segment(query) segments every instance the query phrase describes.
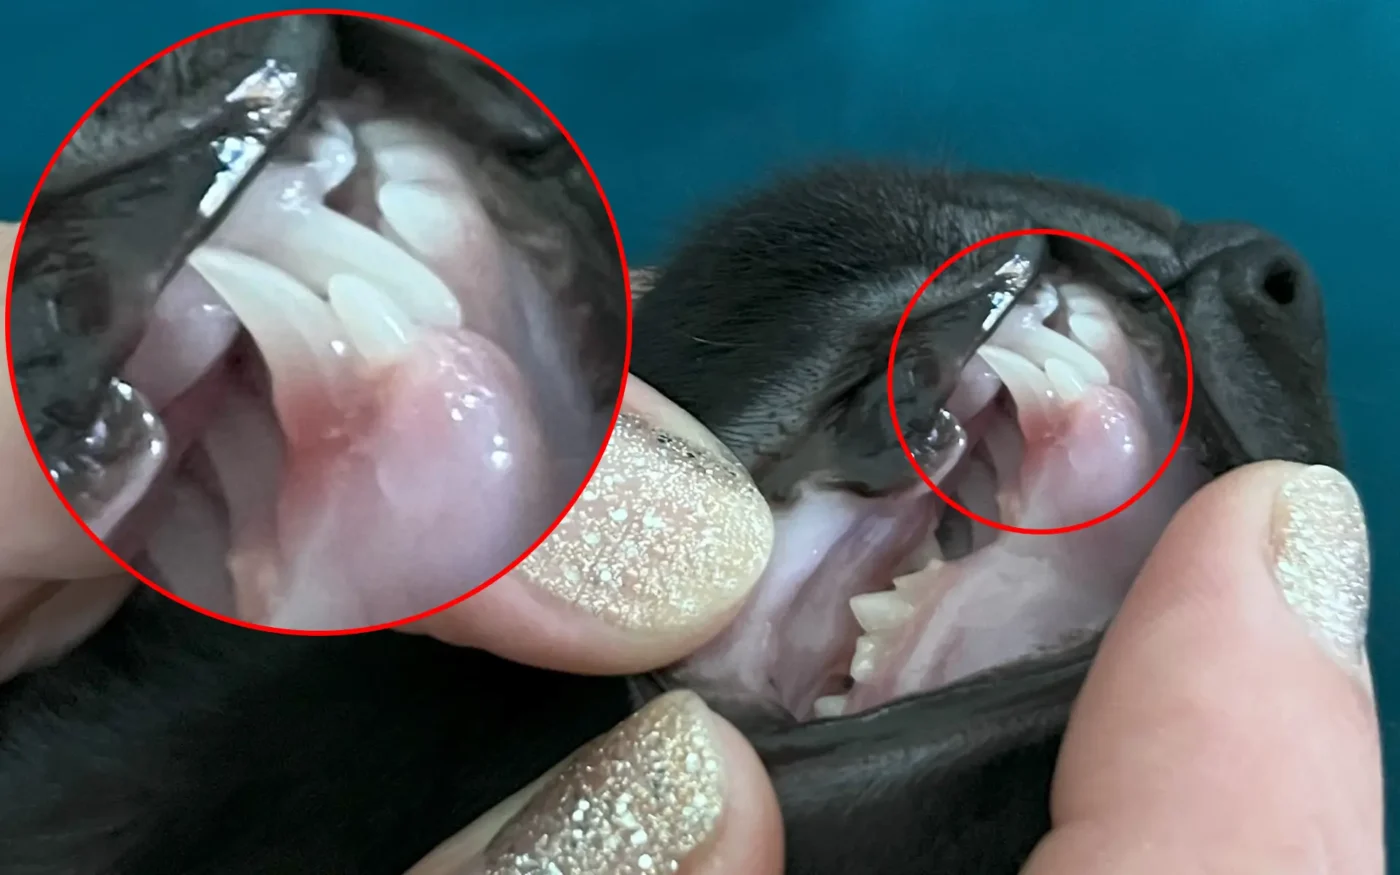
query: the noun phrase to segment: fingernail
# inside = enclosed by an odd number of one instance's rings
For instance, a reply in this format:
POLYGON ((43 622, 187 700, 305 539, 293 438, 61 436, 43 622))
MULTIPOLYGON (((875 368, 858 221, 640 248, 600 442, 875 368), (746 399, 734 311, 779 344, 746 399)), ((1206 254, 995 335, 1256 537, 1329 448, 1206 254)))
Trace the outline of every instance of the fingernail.
POLYGON ((638 414, 623 412, 587 488, 559 526, 518 568, 522 576, 550 593, 625 629, 664 630, 689 627, 722 611, 740 600, 760 575, 772 546, 773 520, 766 503, 739 462, 716 448, 657 427, 638 414))
POLYGON ((1370 563, 1368 539, 1362 507, 1353 485, 1339 472, 1325 465, 1306 468, 1282 486, 1275 503, 1274 524, 1275 577, 1288 604, 1303 619, 1316 639, 1350 670, 1366 675, 1366 629, 1369 605, 1370 563))
POLYGON ((713 834, 723 806, 724 773, 711 717, 703 703, 691 692, 678 692, 657 698, 606 735, 584 747, 489 843, 484 853, 484 871, 490 875, 523 875, 527 873, 604 873, 622 875, 654 875, 676 871, 683 860, 713 834))

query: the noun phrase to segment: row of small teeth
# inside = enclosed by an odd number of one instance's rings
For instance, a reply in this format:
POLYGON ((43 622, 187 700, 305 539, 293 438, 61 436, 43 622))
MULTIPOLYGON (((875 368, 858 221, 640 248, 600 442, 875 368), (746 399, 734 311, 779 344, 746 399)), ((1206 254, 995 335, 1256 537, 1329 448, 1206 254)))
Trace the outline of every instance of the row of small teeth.
POLYGON ((358 143, 370 157, 379 221, 378 232, 323 204, 312 204, 281 227, 232 232, 194 252, 188 260, 228 304, 256 340, 274 373, 317 374, 332 388, 347 376, 341 368, 351 353, 373 368, 399 361, 424 327, 457 328, 464 320, 458 297, 425 262, 444 257, 462 236, 461 218, 478 208, 451 156, 425 132, 401 122, 369 121, 351 130, 333 119, 323 119, 323 128, 310 137, 312 161, 327 190, 341 185, 356 167, 358 143))
MULTIPOLYGON (((1098 356, 1110 350, 1116 331, 1110 312, 1090 288, 1077 284, 1068 284, 1057 289, 1044 285, 1029 304, 1019 305, 977 353, 1005 385, 1014 400, 1023 429, 1028 420, 1047 416, 1055 406, 1081 397, 1089 386, 1110 384, 1110 372, 1098 356), (1068 312, 1068 337, 1043 324, 1064 299, 1068 312)), ((927 544, 927 561, 914 572, 893 578, 893 589, 861 594, 849 599, 850 608, 863 632, 857 639, 848 675, 859 685, 872 679, 897 631, 916 615, 917 608, 944 563, 935 546, 927 544)), ((843 716, 849 699, 846 695, 831 695, 818 698, 812 707, 816 718, 843 716)))

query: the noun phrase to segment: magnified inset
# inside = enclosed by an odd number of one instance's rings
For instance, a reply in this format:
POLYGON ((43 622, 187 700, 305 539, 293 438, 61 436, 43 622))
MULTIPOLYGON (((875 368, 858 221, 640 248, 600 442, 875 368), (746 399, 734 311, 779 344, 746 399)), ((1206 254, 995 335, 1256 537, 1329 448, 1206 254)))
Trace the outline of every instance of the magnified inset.
POLYGON ((620 399, 631 325, 625 266, 610 209, 583 157, 541 104, 486 60, 440 37, 390 19, 293 13, 241 21, 186 41, 146 63, 104 97, 61 148, 31 203, 16 254, 7 322, 13 380, 36 452, 74 515, 130 570, 180 601, 234 621, 296 631, 354 630, 400 622, 447 604, 499 577, 547 533, 575 500, 600 455, 620 399))

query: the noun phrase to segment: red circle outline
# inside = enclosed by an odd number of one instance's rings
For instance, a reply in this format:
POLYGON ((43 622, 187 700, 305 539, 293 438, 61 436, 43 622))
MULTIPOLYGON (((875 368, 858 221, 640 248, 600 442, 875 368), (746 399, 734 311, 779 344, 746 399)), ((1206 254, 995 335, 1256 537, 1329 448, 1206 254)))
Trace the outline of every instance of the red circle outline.
POLYGON ((1194 390, 1194 367, 1188 339, 1179 315, 1160 284, 1135 260, 1111 245, 1084 234, 1057 229, 1035 228, 1001 233, 973 244, 956 253, 939 266, 916 291, 899 321, 891 344, 887 367, 886 386, 887 401, 896 436, 906 458, 920 478, 948 505, 966 516, 992 528, 1006 532, 1031 535, 1063 534, 1088 528, 1114 517, 1141 499, 1161 478, 1177 453, 1184 439, 1191 413, 1194 390), (917 462, 903 435, 894 401, 894 371, 898 341, 915 305, 935 280, 956 261, 984 246, 1004 240, 1031 235, 1058 236, 1097 246, 1123 260, 1147 281, 1160 298, 1170 314, 1180 337, 1186 365, 1186 391, 1184 411, 1173 445, 1158 469, 1143 487, 1117 507, 1095 518, 1073 525, 1041 529, 1011 526, 988 519, 965 508, 943 492, 931 479, 917 462))
POLYGON ((384 14, 329 8, 306 8, 255 14, 205 29, 158 52, 126 74, 97 99, 69 131, 40 176, 17 230, 6 286, 5 315, 6 360, 13 394, 25 435, 44 476, 68 513, 105 554, 126 572, 163 595, 196 612, 240 627, 281 634, 317 637, 345 635, 384 630, 415 623, 453 607, 501 580, 543 543, 575 505, 597 469, 620 414, 630 368, 632 346, 633 314, 631 279, 622 240, 613 209, 590 162, 567 129, 537 95, 497 63, 459 41, 425 27, 384 14), (173 594, 144 577, 106 546, 80 517, 50 476, 27 422, 19 398, 10 334, 11 300, 20 245, 36 201, 46 179, 64 149, 96 109, 139 72, 168 53, 218 31, 261 20, 292 15, 333 15, 364 18, 396 24, 436 37, 477 58, 528 96, 565 138, 585 168, 606 211, 616 246, 623 278, 627 312, 624 358, 619 388, 610 423, 590 469, 564 508, 545 531, 517 558, 491 578, 457 598, 410 617, 369 626, 332 630, 297 630, 257 624, 216 613, 173 594))

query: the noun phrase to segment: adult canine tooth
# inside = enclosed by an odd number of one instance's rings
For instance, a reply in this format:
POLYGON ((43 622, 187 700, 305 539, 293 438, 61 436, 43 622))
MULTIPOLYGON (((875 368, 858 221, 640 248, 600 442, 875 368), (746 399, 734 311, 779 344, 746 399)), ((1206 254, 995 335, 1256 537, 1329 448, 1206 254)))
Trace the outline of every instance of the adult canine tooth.
POLYGON ((298 278, 310 288, 324 292, 331 277, 338 274, 356 273, 373 282, 418 323, 455 329, 462 324, 461 305, 451 290, 434 272, 413 256, 373 230, 327 207, 314 205, 307 213, 273 227, 259 227, 256 231, 242 230, 237 241, 238 248, 253 252, 298 278))
POLYGON ((847 703, 847 697, 843 695, 831 695, 821 697, 815 700, 813 704, 814 715, 819 718, 843 716, 847 703))
POLYGON ((426 144, 402 144, 372 151, 372 159, 382 179, 387 183, 429 183, 447 187, 460 187, 464 184, 460 172, 450 157, 426 144))
POLYGON ((371 366, 382 366, 398 361, 409 348, 417 334, 417 329, 410 318, 386 295, 371 283, 355 275, 341 274, 331 278, 328 285, 329 303, 342 322, 352 342, 371 366))
POLYGON ((1109 373, 1102 363, 1087 350, 1075 341, 1044 326, 1038 326, 1016 334, 1013 341, 1015 350, 1043 369, 1047 360, 1057 358, 1075 367, 1083 376, 1085 382, 1098 385, 1107 385, 1110 381, 1109 373))
POLYGON ((877 642, 874 638, 864 635, 856 639, 855 646, 855 652, 851 663, 850 674, 853 680, 859 683, 869 680, 874 674, 876 667, 876 656, 877 642))
POLYGON ((1037 432, 1052 413, 1055 397, 1049 380, 1041 370, 1021 355, 999 347, 985 345, 977 352, 1003 381, 1016 403, 1019 423, 1025 432, 1037 432))
POLYGON ((859 595, 850 599, 850 606, 858 622, 864 631, 869 632, 891 629, 900 625, 914 614, 914 607, 894 592, 882 591, 859 595))
POLYGON ((1044 365, 1046 375, 1056 393, 1067 402, 1076 400, 1083 395, 1087 385, 1081 374, 1072 366, 1059 359, 1050 358, 1044 365))

